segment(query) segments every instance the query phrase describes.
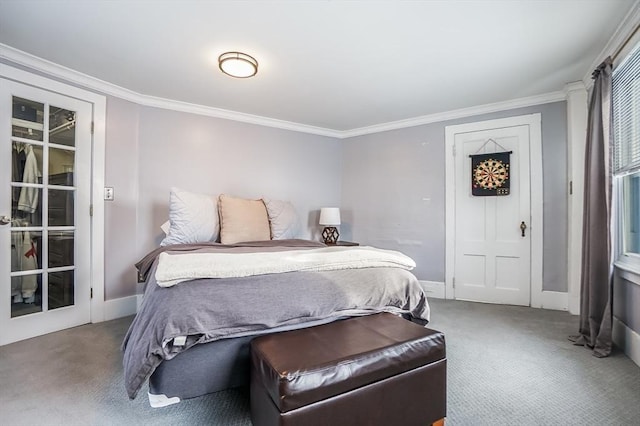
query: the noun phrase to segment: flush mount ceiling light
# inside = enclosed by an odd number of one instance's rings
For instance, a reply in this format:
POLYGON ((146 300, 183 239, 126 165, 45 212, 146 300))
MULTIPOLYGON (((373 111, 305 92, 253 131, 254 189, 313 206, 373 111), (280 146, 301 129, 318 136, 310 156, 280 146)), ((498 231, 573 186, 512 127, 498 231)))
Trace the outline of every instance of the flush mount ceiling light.
POLYGON ((256 75, 258 68, 258 62, 252 57, 246 54, 239 52, 227 52, 220 55, 218 59, 220 70, 227 75, 238 78, 247 78, 256 75))

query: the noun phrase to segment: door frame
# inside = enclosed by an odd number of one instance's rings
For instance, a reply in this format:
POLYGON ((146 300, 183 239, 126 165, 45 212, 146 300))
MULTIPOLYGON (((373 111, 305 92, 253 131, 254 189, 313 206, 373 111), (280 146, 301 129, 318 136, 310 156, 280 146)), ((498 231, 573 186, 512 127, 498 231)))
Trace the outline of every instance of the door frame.
POLYGON ((105 317, 104 306, 104 205, 103 195, 105 176, 106 96, 63 83, 0 63, 0 77, 48 91, 87 102, 92 105, 92 120, 93 124, 91 162, 91 181, 90 199, 92 214, 90 221, 91 240, 90 245, 90 286, 92 293, 90 305, 92 323, 104 321, 105 317))
POLYGON ((456 134, 510 127, 529 125, 530 182, 531 212, 529 231, 531 238, 531 258, 530 307, 542 308, 543 286, 543 195, 541 113, 526 115, 446 126, 445 131, 445 299, 455 299, 455 291, 453 283, 455 268, 455 231, 456 227, 455 218, 455 154, 454 150, 456 134))

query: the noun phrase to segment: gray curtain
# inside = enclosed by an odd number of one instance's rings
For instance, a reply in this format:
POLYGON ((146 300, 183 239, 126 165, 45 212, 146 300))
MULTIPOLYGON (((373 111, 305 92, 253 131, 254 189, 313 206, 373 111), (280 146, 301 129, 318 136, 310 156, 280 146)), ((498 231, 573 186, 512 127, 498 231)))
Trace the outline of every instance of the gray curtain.
POLYGON ((593 72, 594 84, 590 100, 585 159, 585 179, 582 266, 581 271, 581 306, 579 335, 570 337, 576 345, 583 345, 593 349, 593 356, 606 357, 612 352, 612 278, 611 207, 612 193, 611 176, 612 140, 611 87, 612 62, 609 57, 593 72))

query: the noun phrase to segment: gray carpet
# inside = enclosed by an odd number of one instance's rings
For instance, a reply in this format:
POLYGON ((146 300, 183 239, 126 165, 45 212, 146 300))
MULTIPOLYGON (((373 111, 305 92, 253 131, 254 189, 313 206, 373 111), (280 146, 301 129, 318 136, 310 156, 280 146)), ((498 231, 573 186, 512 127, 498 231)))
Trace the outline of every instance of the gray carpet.
MULTIPOLYGON (((445 332, 447 341, 448 371, 448 410, 447 425, 640 425, 640 368, 618 351, 606 359, 594 358, 586 348, 572 346, 565 337, 577 330, 577 318, 563 312, 432 299, 432 327, 445 332)), ((179 425, 250 425, 247 391, 241 390, 227 391, 194 399, 164 409, 150 409, 144 388, 137 400, 129 401, 124 390, 119 347, 131 317, 113 321, 84 326, 0 347, 0 425, 179 425)))

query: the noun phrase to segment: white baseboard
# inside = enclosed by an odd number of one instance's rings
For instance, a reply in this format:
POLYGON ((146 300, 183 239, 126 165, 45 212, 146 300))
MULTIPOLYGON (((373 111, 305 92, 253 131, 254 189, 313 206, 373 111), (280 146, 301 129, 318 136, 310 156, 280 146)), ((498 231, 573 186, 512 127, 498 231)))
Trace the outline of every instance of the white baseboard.
MULTIPOLYGON (((568 311, 568 293, 564 292, 546 291, 541 292, 541 305, 539 308, 555 310, 559 310, 568 311)), ((427 297, 445 299, 445 282, 439 282, 420 280, 419 282, 427 294, 427 297)))
POLYGON ((127 316, 136 314, 138 305, 137 301, 138 297, 136 294, 132 296, 124 297, 105 301, 104 304, 105 321, 107 321, 127 316))
POLYGON ((419 282, 426 294, 428 298, 434 298, 445 299, 445 282, 437 282, 431 281, 419 280, 419 282))
POLYGON ((542 291, 541 296, 541 304, 540 308, 553 310, 557 310, 568 311, 568 293, 564 292, 546 291, 542 291))
POLYGON ((621 321, 615 317, 613 319, 613 329, 612 331, 614 344, 624 350, 624 353, 635 363, 640 367, 640 334, 629 328, 621 321))

